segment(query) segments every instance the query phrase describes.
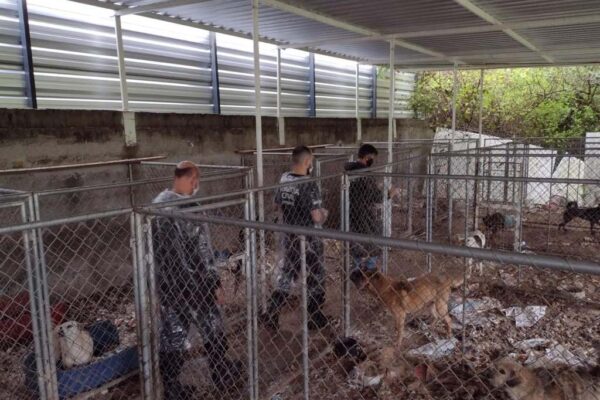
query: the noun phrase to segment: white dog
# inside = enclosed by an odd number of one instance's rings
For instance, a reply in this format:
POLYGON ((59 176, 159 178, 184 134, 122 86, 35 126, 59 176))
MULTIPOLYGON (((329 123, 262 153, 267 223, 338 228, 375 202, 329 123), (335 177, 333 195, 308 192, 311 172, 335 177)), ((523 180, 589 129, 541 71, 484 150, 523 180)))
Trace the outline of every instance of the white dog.
POLYGON ((69 321, 60 325, 55 328, 55 355, 60 357, 65 368, 69 369, 75 366, 83 365, 88 363, 92 360, 93 354, 93 340, 89 333, 82 328, 80 324, 74 321, 69 321))
MULTIPOLYGON (((486 239, 484 233, 479 230, 476 230, 471 233, 471 235, 466 238, 464 243, 466 247, 483 249, 486 244, 486 239)), ((481 275, 483 271, 483 261, 477 261, 476 265, 479 275, 481 275)), ((474 266, 474 262, 472 258, 469 258, 468 262, 469 272, 469 276, 472 272, 473 266, 474 266)))

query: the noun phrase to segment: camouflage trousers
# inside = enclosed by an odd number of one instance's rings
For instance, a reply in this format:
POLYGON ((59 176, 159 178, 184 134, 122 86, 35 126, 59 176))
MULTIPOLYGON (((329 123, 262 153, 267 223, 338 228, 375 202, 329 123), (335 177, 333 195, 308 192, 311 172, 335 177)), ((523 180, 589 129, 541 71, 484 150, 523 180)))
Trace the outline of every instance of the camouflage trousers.
POLYGON ((172 353, 184 351, 189 330, 192 324, 196 326, 202 337, 207 354, 210 362, 217 362, 224 357, 228 349, 227 341, 225 334, 223 322, 218 305, 213 301, 209 304, 205 304, 197 309, 184 305, 181 307, 165 306, 161 306, 160 348, 160 353, 172 353))
MULTIPOLYGON (((323 243, 319 238, 311 237, 306 237, 306 258, 308 299, 320 303, 324 302, 326 273, 323 261, 323 243)), ((285 254, 283 265, 277 276, 276 285, 276 290, 289 295, 293 282, 300 276, 301 270, 301 244, 300 237, 293 235, 285 235, 281 244, 285 254)))

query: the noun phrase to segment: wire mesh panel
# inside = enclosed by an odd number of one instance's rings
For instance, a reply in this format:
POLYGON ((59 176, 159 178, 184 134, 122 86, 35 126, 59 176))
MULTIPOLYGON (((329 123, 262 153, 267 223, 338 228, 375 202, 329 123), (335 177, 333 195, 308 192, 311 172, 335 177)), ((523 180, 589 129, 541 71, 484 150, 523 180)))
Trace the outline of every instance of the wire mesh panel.
MULTIPOLYGON (((233 226, 203 224, 167 216, 158 216, 144 221, 147 233, 145 246, 151 256, 144 259, 148 262, 145 277, 152 305, 149 317, 156 335, 153 351, 157 390, 167 399, 219 398, 225 393, 232 398, 248 398, 253 389, 250 345, 253 341, 248 324, 251 320, 251 286, 249 234, 246 230, 233 226)), ((161 210, 171 212, 177 210, 188 215, 198 214, 243 219, 249 216, 250 209, 245 197, 217 203, 182 202, 176 205, 155 205, 161 210)))
MULTIPOLYGON (((2 365, 0 369, 0 398, 6 399, 21 398, 27 398, 24 388, 27 382, 33 389, 38 390, 38 381, 35 375, 31 381, 25 372, 24 365, 28 360, 34 365, 41 360, 41 352, 39 339, 33 337, 38 330, 39 313, 34 304, 35 300, 33 289, 33 273, 32 232, 14 230, 0 235, 0 352, 2 360, 2 365)), ((0 204, 0 213, 7 218, 3 227, 26 222, 26 216, 23 202, 17 206, 9 204, 0 204)), ((53 310, 55 319, 60 322, 64 313, 64 308, 59 306, 53 310)))
MULTIPOLYGON (((124 209, 134 206, 149 204, 158 193, 172 186, 174 165, 162 165, 157 168, 145 168, 142 174, 132 173, 132 180, 128 182, 111 184, 111 183, 73 188, 43 191, 34 194, 35 204, 37 208, 37 217, 41 220, 47 220, 72 216, 78 216, 112 210, 124 209), (145 177, 156 173, 157 177, 145 177)), ((240 191, 248 187, 249 183, 248 177, 249 171, 242 169, 222 169, 214 168, 212 172, 202 172, 199 189, 197 196, 210 196, 220 193, 240 191)))
POLYGON ((56 379, 59 398, 68 398, 81 393, 98 390, 108 392, 112 399, 128 399, 139 395, 140 383, 138 352, 138 322, 135 303, 134 270, 130 241, 132 233, 130 215, 121 213, 114 216, 102 217, 48 227, 40 230, 39 235, 42 248, 40 255, 41 267, 47 271, 42 278, 50 304, 54 307, 60 306, 64 309, 61 322, 53 321, 50 343, 54 346, 50 359, 56 361, 56 376, 48 379, 56 379))
POLYGON ((426 247, 409 241, 383 241, 373 237, 341 234, 329 231, 255 223, 240 224, 234 220, 194 218, 190 216, 182 220, 194 226, 201 224, 213 234, 224 225, 245 226, 285 235, 287 243, 284 263, 295 272, 285 295, 274 290, 267 309, 248 307, 256 313, 248 323, 248 334, 256 340, 248 343, 248 368, 257 374, 246 378, 259 390, 249 396, 232 385, 215 391, 211 395, 258 398, 401 399, 511 399, 518 390, 533 389, 546 398, 558 392, 565 398, 593 398, 598 395, 598 371, 597 314, 594 310, 600 265, 531 255, 520 255, 444 245, 426 247), (378 264, 353 265, 346 263, 348 248, 365 244, 390 247, 392 269, 382 274, 378 264), (482 265, 481 273, 469 269, 469 259, 482 265), (279 302, 277 318, 273 316, 274 302, 279 302), (423 261, 431 258, 431 270, 423 261), (258 360, 258 369, 252 369, 253 362, 258 360), (597 272, 588 276, 582 271, 597 272))

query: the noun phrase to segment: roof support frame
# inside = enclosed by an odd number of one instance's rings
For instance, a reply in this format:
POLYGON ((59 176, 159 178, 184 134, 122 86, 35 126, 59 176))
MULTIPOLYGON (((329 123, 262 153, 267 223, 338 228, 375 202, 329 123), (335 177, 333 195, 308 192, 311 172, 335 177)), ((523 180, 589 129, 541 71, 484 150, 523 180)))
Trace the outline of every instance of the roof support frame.
POLYGON ((502 22, 497 19, 492 15, 473 3, 469 0, 454 0, 455 2, 487 22, 499 26, 503 27, 502 31, 522 45, 535 52, 541 57, 549 63, 553 63, 555 61, 544 52, 520 34, 512 29, 504 27, 502 22))
MULTIPOLYGON (((259 0, 263 5, 318 22, 364 36, 370 36, 381 37, 381 33, 373 30, 348 23, 329 16, 276 0, 259 0)), ((407 49, 434 57, 447 60, 451 62, 460 62, 460 60, 452 59, 441 53, 428 49, 424 47, 401 40, 394 40, 395 46, 402 47, 407 49)))
POLYGON ((140 3, 134 7, 124 8, 116 11, 114 15, 121 16, 132 15, 137 14, 160 10, 161 9, 178 7, 183 6, 200 3, 204 2, 209 0, 149 0, 140 3))
POLYGON ((358 43, 368 41, 399 39, 407 39, 427 37, 494 32, 501 32, 505 29, 518 30, 552 27, 568 26, 600 23, 600 15, 589 15, 585 16, 547 19, 534 21, 529 21, 511 24, 487 25, 467 27, 440 29, 398 33, 375 36, 369 36, 353 38, 341 37, 332 39, 308 42, 283 44, 279 46, 281 48, 292 49, 303 49, 333 43, 358 43))

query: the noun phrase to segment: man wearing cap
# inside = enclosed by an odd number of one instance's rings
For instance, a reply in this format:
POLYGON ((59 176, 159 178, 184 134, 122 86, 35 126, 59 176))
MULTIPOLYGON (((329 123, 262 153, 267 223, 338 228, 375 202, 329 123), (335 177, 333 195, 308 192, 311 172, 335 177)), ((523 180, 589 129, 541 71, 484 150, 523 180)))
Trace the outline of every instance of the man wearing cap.
MULTIPOLYGON (((159 366, 164 388, 164 400, 193 398, 194 387, 180 384, 179 377, 183 368, 188 333, 191 323, 195 325, 202 336, 213 383, 220 389, 233 384, 238 380, 241 369, 240 363, 232 361, 226 356, 228 345, 219 308, 222 298, 221 282, 214 261, 214 257, 208 225, 195 223, 164 217, 157 217, 153 222, 153 243, 161 311, 161 316, 159 366)), ((173 187, 162 192, 152 201, 158 203, 189 199, 197 193, 199 186, 200 171, 196 165, 189 161, 183 161, 176 166, 173 187)), ((197 204, 168 206, 162 209, 172 211, 197 204)))

